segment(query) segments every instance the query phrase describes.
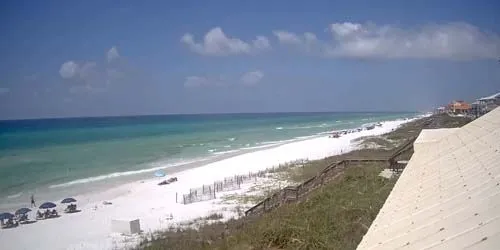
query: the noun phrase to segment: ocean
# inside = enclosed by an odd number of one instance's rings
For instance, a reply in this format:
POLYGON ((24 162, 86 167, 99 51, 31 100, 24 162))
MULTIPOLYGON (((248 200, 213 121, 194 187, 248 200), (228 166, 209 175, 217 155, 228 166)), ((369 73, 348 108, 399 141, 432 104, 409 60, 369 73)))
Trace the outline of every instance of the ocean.
POLYGON ((350 129, 377 122, 416 117, 418 113, 281 113, 269 114, 229 114, 114 117, 49 119, 5 121, 0 121, 0 208, 6 204, 25 204, 31 194, 48 199, 74 195, 85 190, 95 190, 130 181, 151 178, 156 170, 163 169, 167 174, 176 167, 184 165, 197 166, 207 161, 233 155, 321 135, 333 130, 350 129))

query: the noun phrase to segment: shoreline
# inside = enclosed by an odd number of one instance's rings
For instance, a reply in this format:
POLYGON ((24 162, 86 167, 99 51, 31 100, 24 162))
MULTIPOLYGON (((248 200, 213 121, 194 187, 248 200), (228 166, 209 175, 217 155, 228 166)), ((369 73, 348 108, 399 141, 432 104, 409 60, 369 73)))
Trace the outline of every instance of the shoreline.
MULTIPOLYGON (((262 170, 284 163, 300 159, 316 160, 330 156, 348 152, 356 149, 356 145, 350 141, 361 137, 385 134, 402 125, 420 118, 391 121, 384 122, 382 127, 349 134, 336 139, 324 135, 313 138, 306 138, 302 140, 239 154, 193 168, 181 169, 175 175, 180 181, 164 186, 158 186, 157 183, 166 178, 150 178, 143 180, 135 181, 101 192, 87 193, 77 197, 79 209, 83 212, 72 214, 64 214, 59 218, 34 223, 7 230, 0 235, 0 240, 13 239, 5 242, 12 242, 10 249, 38 248, 42 244, 43 248, 60 249, 109 249, 128 238, 111 233, 110 220, 122 218, 140 218, 141 229, 146 232, 164 229, 168 226, 207 215, 216 211, 224 211, 237 205, 220 204, 220 199, 183 205, 175 202, 176 193, 181 194, 187 193, 190 188, 195 188, 229 176, 262 170), (51 233, 63 233, 68 228, 74 228, 74 232, 65 236, 61 242, 46 242, 51 233), (22 240, 22 235, 15 232, 21 230, 35 238, 28 242, 22 240), (102 201, 110 201, 112 205, 103 205, 102 201), (173 219, 167 219, 172 213, 173 219), (77 229, 72 225, 78 225, 77 229)), ((228 217, 235 212, 227 211, 224 215, 224 220, 228 217)))
MULTIPOLYGON (((164 166, 151 168, 112 173, 108 174, 69 181, 64 183, 54 184, 44 188, 46 190, 53 191, 43 195, 35 193, 35 198, 39 201, 61 200, 65 197, 75 197, 91 195, 97 193, 106 192, 110 190, 131 184, 154 180, 158 182, 178 173, 192 169, 194 169, 214 163, 242 155, 275 148, 291 143, 298 142, 325 136, 323 133, 318 135, 304 136, 268 144, 234 150, 236 152, 218 152, 206 158, 202 158, 196 161, 196 158, 184 162, 174 163, 170 166, 164 166), (164 177, 156 177, 151 174, 158 170, 162 170, 168 174, 164 177), (100 178, 98 180, 86 182, 86 179, 100 178), (132 174, 120 175, 129 172, 135 172, 132 174), (116 175, 119 176, 103 178, 102 177, 116 175), (114 183, 105 183, 109 179, 114 183), (62 191, 67 195, 60 195, 62 191), (70 187, 69 191, 64 189, 70 187), (93 184, 93 187, 87 187, 93 184)), ((11 202, 0 203, 0 211, 5 211, 14 210, 24 206, 29 207, 28 191, 21 191, 21 192, 10 194, 4 197, 7 201, 11 200, 11 202), (20 196, 24 196, 22 202, 15 202, 20 196)))
MULTIPOLYGON (((76 179, 60 183, 51 184, 44 187, 40 187, 34 190, 25 190, 15 193, 10 193, 3 197, 0 203, 0 211, 5 211, 14 210, 20 207, 29 205, 29 195, 34 194, 37 201, 57 201, 65 197, 78 196, 96 192, 104 192, 110 189, 123 185, 140 181, 145 181, 158 178, 153 177, 153 173, 158 170, 162 170, 169 176, 194 168, 202 167, 209 164, 245 154, 253 153, 258 151, 271 149, 288 144, 322 137, 332 132, 321 132, 311 135, 301 136, 277 141, 273 141, 260 144, 226 151, 216 152, 211 155, 188 159, 170 163, 161 163, 157 166, 152 165, 151 167, 120 172, 116 172, 76 179)), ((364 125, 372 123, 366 123, 357 127, 342 129, 343 130, 352 130, 364 127, 364 125)), ((395 120, 382 121, 389 122, 403 120, 406 118, 400 118, 395 120)), ((414 117, 421 117, 421 114, 414 117)))

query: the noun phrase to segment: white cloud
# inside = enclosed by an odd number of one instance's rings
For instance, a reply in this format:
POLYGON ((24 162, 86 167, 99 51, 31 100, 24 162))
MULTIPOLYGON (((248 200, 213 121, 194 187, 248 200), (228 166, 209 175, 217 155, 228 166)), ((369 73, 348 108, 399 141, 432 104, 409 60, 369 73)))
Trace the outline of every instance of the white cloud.
POLYGON ((307 33, 304 33, 304 41, 307 43, 312 43, 317 41, 318 40, 315 34, 309 32, 305 32, 307 33))
POLYGON ((2 95, 6 94, 10 92, 10 90, 11 89, 2 87, 1 89, 0 87, 0 95, 2 95))
POLYGON ((264 76, 263 72, 262 72, 258 70, 256 71, 248 72, 242 75, 240 79, 240 82, 245 85, 254 85, 260 82, 264 76))
POLYGON ((273 33, 278 39, 280 43, 287 44, 300 44, 302 43, 302 39, 296 34, 291 32, 280 30, 278 31, 273 31, 273 33))
POLYGON ((262 50, 269 49, 271 46, 268 39, 263 36, 258 36, 250 43, 245 42, 237 38, 228 37, 220 27, 215 27, 206 33, 202 41, 198 43, 194 39, 193 34, 187 33, 181 37, 181 42, 187 45, 192 51, 203 55, 216 56, 223 56, 241 54, 251 54, 262 50))
POLYGON ((308 32, 306 32, 300 35, 298 34, 286 31, 278 30, 280 31, 273 31, 273 34, 277 37, 278 41, 282 44, 295 46, 303 48, 306 52, 312 52, 316 49, 318 48, 319 42, 316 35, 312 33, 308 32))
POLYGON ((253 45, 255 49, 259 50, 263 50, 271 48, 271 46, 268 38, 264 36, 257 36, 257 38, 253 41, 253 45))
POLYGON ((97 66, 95 62, 86 62, 82 64, 81 65, 73 61, 67 61, 61 65, 59 72, 62 78, 69 79, 88 79, 95 76, 97 70, 96 67, 97 66))
POLYGON ((305 33, 301 35, 285 31, 276 31, 274 32, 281 44, 292 44, 304 48, 310 52, 314 52, 319 55, 331 57, 378 58, 394 59, 399 58, 422 58, 460 60, 491 59, 500 57, 500 35, 484 31, 475 26, 465 23, 454 23, 426 25, 418 28, 402 28, 391 25, 379 25, 372 23, 361 24, 357 23, 343 22, 345 23, 334 23, 329 26, 328 30, 332 37, 332 41, 319 41, 313 33, 305 33))
POLYGON ((361 24, 346 22, 342 23, 335 23, 330 25, 330 29, 332 32, 341 36, 347 36, 355 32, 359 31, 362 27, 362 25, 361 24))
POLYGON ((66 78, 67 79, 72 78, 79 73, 79 68, 78 64, 73 61, 67 61, 61 65, 59 72, 62 78, 66 78))
MULTIPOLYGON (((109 84, 124 80, 126 75, 130 75, 130 68, 127 67, 126 61, 120 61, 116 63, 110 64, 105 63, 100 65, 92 61, 76 62, 71 60, 62 64, 60 68, 59 73, 62 78, 67 80, 67 82, 73 84, 70 89, 70 93, 85 92, 104 92, 109 84)), ((119 58, 120 57, 117 48, 113 47, 106 53, 106 59, 110 62, 119 58)))
POLYGON ((109 49, 106 55, 107 57, 108 62, 110 62, 114 60, 119 58, 120 56, 120 55, 116 47, 114 45, 113 47, 109 49))
POLYGON ((491 34, 483 32, 476 27, 469 24, 461 23, 452 23, 441 25, 428 25, 419 29, 404 29, 388 25, 379 26, 374 24, 368 24, 364 25, 358 24, 345 23, 341 24, 332 24, 331 29, 334 39, 338 45, 327 51, 329 55, 336 56, 363 57, 398 58, 424 58, 447 59, 465 59, 494 58, 498 56, 500 51, 500 39, 498 35, 491 34))

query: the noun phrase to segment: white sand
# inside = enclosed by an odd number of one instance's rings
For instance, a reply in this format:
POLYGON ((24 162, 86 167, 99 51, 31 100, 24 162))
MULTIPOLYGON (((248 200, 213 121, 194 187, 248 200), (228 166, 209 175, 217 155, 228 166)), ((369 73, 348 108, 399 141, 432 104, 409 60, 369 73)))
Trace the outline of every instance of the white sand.
MULTIPOLYGON (((180 195, 188 192, 190 188, 195 188, 233 175, 259 171, 283 163, 299 159, 315 160, 353 150, 355 146, 349 141, 363 136, 384 134, 409 121, 395 121, 385 122, 382 127, 349 134, 335 139, 327 136, 295 142, 273 148, 241 155, 177 173, 178 181, 170 185, 158 186, 157 184, 161 179, 157 178, 145 181, 126 184, 109 190, 105 192, 89 194, 77 197, 79 207, 83 212, 72 214, 63 214, 58 218, 45 220, 11 229, 0 230, 1 249, 112 249, 117 246, 122 246, 127 238, 111 232, 110 220, 123 218, 140 219, 141 229, 145 232, 153 231, 168 227, 177 223, 208 215, 216 211, 227 210, 222 212, 226 218, 237 215, 228 208, 236 205, 221 204, 220 200, 207 201, 185 205, 176 203, 175 197, 177 191, 180 195), (102 205, 104 200, 112 202, 112 205, 102 205), (172 220, 167 219, 170 214, 174 215, 172 220)), ((244 192, 243 188, 237 192, 244 192)), ((34 214, 29 214, 32 219, 34 214)))

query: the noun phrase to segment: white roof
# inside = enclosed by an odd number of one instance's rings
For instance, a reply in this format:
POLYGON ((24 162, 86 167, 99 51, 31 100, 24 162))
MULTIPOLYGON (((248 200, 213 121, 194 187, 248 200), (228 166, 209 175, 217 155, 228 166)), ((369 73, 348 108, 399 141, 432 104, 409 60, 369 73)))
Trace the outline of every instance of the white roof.
POLYGON ((494 99, 500 96, 500 92, 496 93, 496 94, 489 96, 478 99, 479 100, 489 100, 494 99))
POLYGON ((439 130, 442 132, 431 132, 424 130, 416 141, 415 152, 393 189, 388 198, 357 249, 492 249, 499 249, 500 243, 500 108, 498 108, 457 130, 439 130))
POLYGON ((443 137, 450 135, 450 134, 459 130, 459 128, 444 128, 440 129, 425 129, 421 131, 421 132, 417 138, 414 143, 414 150, 418 150, 422 147, 426 147, 431 143, 436 143, 440 141, 443 137))

